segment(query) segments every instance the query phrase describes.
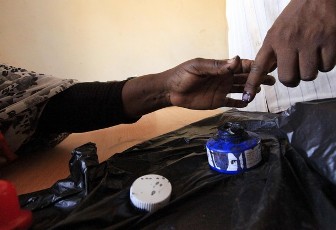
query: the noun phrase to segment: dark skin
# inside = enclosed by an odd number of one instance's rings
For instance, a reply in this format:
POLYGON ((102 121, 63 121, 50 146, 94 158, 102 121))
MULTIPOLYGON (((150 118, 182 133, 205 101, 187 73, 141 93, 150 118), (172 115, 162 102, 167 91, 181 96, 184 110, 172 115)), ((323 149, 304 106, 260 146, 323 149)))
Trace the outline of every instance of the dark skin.
POLYGON ((247 80, 243 96, 243 100, 249 102, 253 100, 262 81, 264 76, 278 67, 279 82, 288 87, 295 87, 299 85, 300 81, 311 81, 317 78, 318 71, 327 72, 333 69, 336 64, 336 0, 292 0, 279 16, 267 34, 262 46, 257 55, 247 80))
MULTIPOLYGON (((240 108, 244 107, 248 104, 241 100, 235 100, 226 96, 230 93, 242 93, 244 89, 245 83, 253 62, 250 60, 241 60, 238 56, 229 60, 218 60, 197 58, 183 63, 169 70, 156 74, 152 74, 132 79, 127 82, 124 87, 122 92, 122 96, 125 114, 129 117, 137 117, 165 107, 174 106, 184 107, 184 108, 201 110, 214 109, 221 107, 235 107, 240 108)), ((271 85, 275 84, 275 79, 271 76, 265 75, 262 80, 262 84, 271 85)))

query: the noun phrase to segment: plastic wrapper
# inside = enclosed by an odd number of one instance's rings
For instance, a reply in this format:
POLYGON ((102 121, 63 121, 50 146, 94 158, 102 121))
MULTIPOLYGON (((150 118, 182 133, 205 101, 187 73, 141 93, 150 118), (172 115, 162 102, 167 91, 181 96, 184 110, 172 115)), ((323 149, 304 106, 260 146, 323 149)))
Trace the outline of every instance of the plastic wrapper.
POLYGON ((336 229, 336 183, 335 174, 336 154, 335 145, 336 135, 334 131, 336 127, 336 99, 305 103, 299 103, 281 114, 262 113, 233 110, 200 121, 147 141, 115 155, 104 162, 98 163, 95 143, 89 143, 79 147, 72 152, 72 158, 69 164, 70 172, 69 177, 55 183, 51 188, 20 196, 20 205, 33 211, 33 229, 247 229, 336 229), (217 132, 217 127, 228 121, 238 121, 244 124, 247 130, 257 133, 261 138, 263 162, 260 166, 250 171, 235 175, 221 174, 211 169, 208 164, 205 146, 206 141, 217 132), (130 186, 136 178, 149 173, 162 175, 170 181, 173 189, 169 204, 153 213, 138 210, 131 203, 129 196, 130 186))

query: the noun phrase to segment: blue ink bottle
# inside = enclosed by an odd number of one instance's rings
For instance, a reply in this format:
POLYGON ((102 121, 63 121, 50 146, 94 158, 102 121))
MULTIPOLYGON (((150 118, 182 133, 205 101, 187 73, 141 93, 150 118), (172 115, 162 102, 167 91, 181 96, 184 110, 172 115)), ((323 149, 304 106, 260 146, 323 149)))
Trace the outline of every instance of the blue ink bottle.
POLYGON ((214 137, 209 139, 206 144, 207 155, 209 164, 212 169, 221 173, 232 174, 236 174, 247 171, 252 168, 257 166, 262 160, 261 151, 261 140, 257 134, 252 132, 246 131, 240 123, 236 122, 228 122, 218 128, 218 132, 214 137))

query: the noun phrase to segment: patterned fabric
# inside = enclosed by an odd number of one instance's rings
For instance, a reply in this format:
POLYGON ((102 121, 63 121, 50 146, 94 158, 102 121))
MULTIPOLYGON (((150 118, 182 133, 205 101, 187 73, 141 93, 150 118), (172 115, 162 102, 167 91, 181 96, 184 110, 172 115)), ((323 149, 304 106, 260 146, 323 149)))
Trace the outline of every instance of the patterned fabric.
MULTIPOLYGON (((287 5, 290 0, 227 0, 226 4, 228 26, 229 54, 232 57, 238 54, 243 58, 254 59, 257 53, 260 48, 268 30, 278 16, 287 5)), ((282 85, 278 80, 274 86, 261 86, 262 90, 246 109, 252 111, 261 111, 280 112, 285 110, 297 102, 315 100, 313 99, 334 98, 336 95, 336 68, 327 73, 319 73, 317 80, 306 82, 301 81, 300 86, 293 88, 289 88, 282 85)), ((277 78, 277 71, 273 71, 272 75, 277 78)), ((241 99, 241 95, 233 96, 232 97, 241 99)))
MULTIPOLYGON (((17 151, 21 146, 29 142, 35 130, 42 111, 49 98, 61 92, 77 82, 74 80, 59 79, 54 77, 29 71, 23 69, 1 64, 0 67, 0 129, 7 144, 13 153, 17 151)), ((13 159, 13 155, 9 155, 8 151, 4 151, 4 144, 0 143, 0 155, 4 156, 4 154, 8 161, 13 159)), ((52 142, 55 140, 49 140, 52 142)))

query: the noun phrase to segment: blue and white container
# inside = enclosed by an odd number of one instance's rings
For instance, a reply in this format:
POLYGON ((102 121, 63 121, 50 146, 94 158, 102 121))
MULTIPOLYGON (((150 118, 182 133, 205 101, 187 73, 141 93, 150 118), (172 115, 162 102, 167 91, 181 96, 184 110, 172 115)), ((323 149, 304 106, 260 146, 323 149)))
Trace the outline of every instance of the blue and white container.
POLYGON ((258 166, 262 159, 261 152, 261 140, 258 135, 252 132, 246 131, 240 123, 236 122, 228 122, 218 128, 218 133, 214 137, 209 139, 206 144, 207 155, 209 164, 211 168, 221 173, 234 174, 246 171, 254 167, 258 166))

